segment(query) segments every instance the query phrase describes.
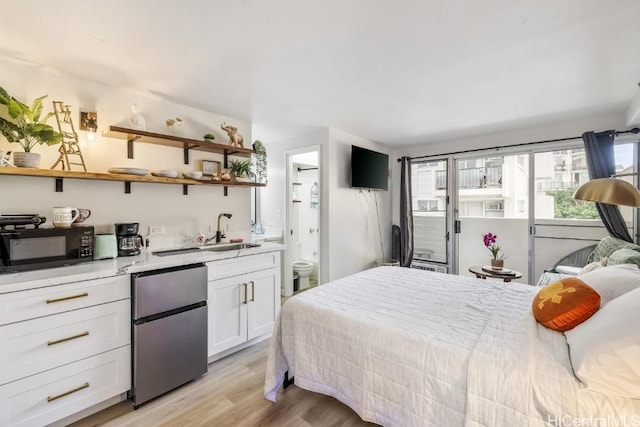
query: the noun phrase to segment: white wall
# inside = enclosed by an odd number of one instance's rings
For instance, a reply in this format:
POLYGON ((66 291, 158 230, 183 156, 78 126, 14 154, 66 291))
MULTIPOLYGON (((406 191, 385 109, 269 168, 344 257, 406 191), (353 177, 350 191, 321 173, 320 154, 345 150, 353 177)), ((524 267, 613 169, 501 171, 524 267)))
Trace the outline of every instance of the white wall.
POLYGON ((336 279, 372 267, 375 260, 391 258, 391 191, 363 192, 349 187, 350 173, 351 144, 388 154, 392 153, 390 147, 335 129, 330 129, 330 144, 329 157, 324 164, 328 164, 331 171, 329 179, 329 201, 332 208, 329 212, 330 242, 329 252, 330 260, 330 279, 336 279), (380 248, 380 235, 384 246, 384 258, 380 248), (378 219, 380 224, 380 233, 378 229, 378 219), (375 201, 377 196, 377 212, 375 201))
MULTIPOLYGON (((184 165, 182 150, 143 143, 135 143, 135 159, 127 159, 126 141, 101 136, 110 125, 128 126, 131 104, 135 102, 141 107, 141 114, 145 117, 147 130, 160 133, 170 133, 164 123, 167 118, 181 117, 185 124, 177 131, 179 135, 199 140, 205 132, 212 132, 220 142, 229 141, 219 126, 224 121, 237 126, 250 147, 251 127, 249 122, 168 102, 148 94, 87 82, 7 60, 0 59, 2 78, 0 85, 19 100, 29 103, 36 97, 46 94, 45 111, 52 111, 52 100, 61 101, 71 105, 73 125, 79 128, 79 111, 98 111, 98 136, 94 142, 86 142, 86 132, 80 131, 81 147, 89 172, 105 172, 110 167, 139 167, 151 170, 174 169, 181 171, 200 170, 200 159, 222 161, 222 156, 208 153, 192 152, 190 165, 184 165)), ((63 193, 54 192, 54 179, 0 176, 0 213, 35 212, 51 218, 52 207, 67 205, 92 209, 92 215, 86 223, 97 227, 98 232, 112 231, 112 223, 126 221, 139 222, 144 235, 147 225, 166 225, 168 234, 152 240, 152 246, 170 246, 182 240, 185 235, 192 236, 200 230, 206 233, 210 226, 215 231, 217 214, 221 212, 230 212, 234 216, 227 222, 229 230, 228 237, 239 236, 248 238, 250 234, 250 193, 248 188, 229 187, 228 197, 224 197, 222 187, 190 187, 188 196, 182 196, 182 185, 170 185, 133 183, 131 194, 124 194, 124 184, 120 182, 90 181, 65 179, 63 193)), ((58 157, 58 147, 39 146, 33 150, 42 155, 41 168, 49 168, 58 157)), ((18 144, 9 144, 0 136, 0 150, 20 151, 18 144)), ((47 122, 57 128, 55 117, 47 122)))
MULTIPOLYGON (((320 213, 321 217, 320 230, 320 280, 324 283, 372 267, 375 260, 382 258, 374 193, 363 192, 349 187, 351 144, 390 154, 392 149, 381 144, 335 129, 319 128, 305 134, 280 141, 270 141, 263 139, 269 157, 268 170, 269 186, 259 190, 261 194, 261 221, 269 227, 285 227, 285 196, 286 192, 285 153, 299 151, 306 147, 320 146, 320 213)), ((384 245, 385 259, 391 256, 391 191, 380 191, 375 193, 379 207, 381 233, 384 245)), ((285 242, 288 233, 285 229, 285 242)), ((289 273, 285 270, 283 278, 289 273)))

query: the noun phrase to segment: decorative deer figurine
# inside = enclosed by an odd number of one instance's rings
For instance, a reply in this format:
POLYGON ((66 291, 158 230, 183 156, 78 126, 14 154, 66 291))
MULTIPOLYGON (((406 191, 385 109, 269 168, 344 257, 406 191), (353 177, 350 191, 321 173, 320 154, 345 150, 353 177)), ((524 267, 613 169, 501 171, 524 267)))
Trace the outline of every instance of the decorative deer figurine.
POLYGON ((230 145, 233 146, 244 148, 243 141, 243 136, 237 133, 237 128, 233 126, 226 124, 224 121, 221 127, 225 131, 226 131, 230 139, 230 145))

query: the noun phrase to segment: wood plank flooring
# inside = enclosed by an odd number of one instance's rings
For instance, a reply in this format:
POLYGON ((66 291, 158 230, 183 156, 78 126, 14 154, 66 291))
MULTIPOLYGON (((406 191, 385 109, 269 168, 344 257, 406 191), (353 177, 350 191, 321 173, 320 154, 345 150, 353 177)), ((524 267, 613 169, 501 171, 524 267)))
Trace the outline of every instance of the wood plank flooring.
POLYGON ((269 426, 294 427, 303 426, 326 427, 376 426, 361 420, 359 416, 348 407, 331 397, 303 390, 295 386, 279 391, 276 404, 264 399, 263 390, 269 339, 209 365, 208 374, 184 386, 146 404, 134 411, 129 401, 120 403, 75 423, 71 426, 139 427, 152 426, 214 426, 219 427, 234 426, 269 426))

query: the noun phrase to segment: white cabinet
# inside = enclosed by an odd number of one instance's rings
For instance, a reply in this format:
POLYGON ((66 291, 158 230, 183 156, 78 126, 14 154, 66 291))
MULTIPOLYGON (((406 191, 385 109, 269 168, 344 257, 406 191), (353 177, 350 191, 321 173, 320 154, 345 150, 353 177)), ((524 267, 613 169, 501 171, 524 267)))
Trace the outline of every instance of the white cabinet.
POLYGON ((15 292, 0 294, 0 426, 25 426, 49 424, 128 391, 131 383, 130 320, 130 276, 126 275, 77 282, 15 292))
POLYGON ((208 314, 209 318, 208 343, 208 355, 211 356, 240 345, 262 335, 271 333, 280 305, 280 284, 279 251, 248 257, 241 257, 235 260, 237 264, 226 262, 219 265, 215 262, 209 263, 209 277, 220 277, 208 282, 208 314), (249 272, 223 277, 237 272, 241 268, 249 272))

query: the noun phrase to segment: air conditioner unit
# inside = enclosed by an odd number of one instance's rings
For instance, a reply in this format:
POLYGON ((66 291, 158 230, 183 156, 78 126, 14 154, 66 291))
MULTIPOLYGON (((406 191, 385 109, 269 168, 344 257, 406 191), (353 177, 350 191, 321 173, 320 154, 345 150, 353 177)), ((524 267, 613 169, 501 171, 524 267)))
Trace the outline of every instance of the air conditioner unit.
POLYGON ((413 268, 431 271, 443 273, 448 273, 448 265, 436 264, 418 260, 412 260, 410 267, 413 268))

